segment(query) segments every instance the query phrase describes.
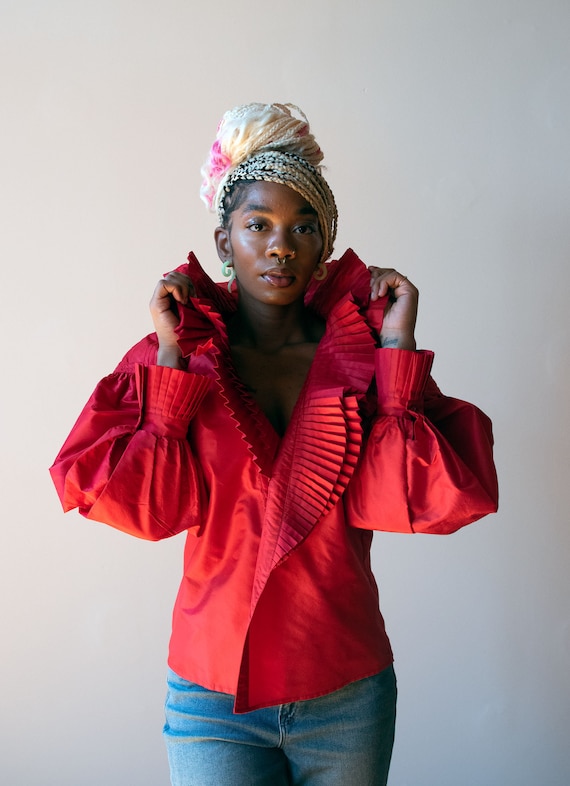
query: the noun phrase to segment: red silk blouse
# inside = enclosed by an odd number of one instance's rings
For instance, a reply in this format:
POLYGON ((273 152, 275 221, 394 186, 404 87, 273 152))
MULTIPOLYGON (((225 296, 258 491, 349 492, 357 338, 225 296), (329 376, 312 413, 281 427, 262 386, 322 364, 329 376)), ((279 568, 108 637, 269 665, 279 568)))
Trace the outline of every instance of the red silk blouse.
POLYGON ((180 310, 179 343, 188 362, 187 372, 156 366, 157 336, 149 335, 128 352, 115 371, 99 383, 50 470, 65 511, 76 507, 84 516, 153 541, 187 530, 183 575, 174 611, 169 664, 179 675, 202 686, 234 695, 236 712, 320 696, 384 669, 393 660, 370 563, 372 529, 447 534, 497 509, 497 490, 490 420, 475 406, 443 396, 429 376, 433 357, 429 352, 377 348, 373 328, 381 325, 383 302, 369 303, 369 272, 352 251, 330 264, 327 279, 310 284, 305 303, 326 319, 326 330, 285 434, 280 438, 239 379, 232 364, 224 319, 236 309, 236 295, 211 282, 192 254, 180 270, 191 276, 198 296, 180 310))

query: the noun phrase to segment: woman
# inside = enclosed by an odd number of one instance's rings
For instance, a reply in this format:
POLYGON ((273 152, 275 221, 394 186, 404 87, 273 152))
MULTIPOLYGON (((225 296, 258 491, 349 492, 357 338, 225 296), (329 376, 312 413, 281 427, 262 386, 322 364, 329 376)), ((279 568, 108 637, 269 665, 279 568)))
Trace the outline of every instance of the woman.
POLYGON ((294 106, 251 104, 226 112, 205 166, 202 197, 220 218, 214 237, 228 287, 213 284, 194 257, 159 281, 150 304, 156 332, 135 346, 96 389, 51 469, 65 510, 78 507, 82 514, 143 538, 160 539, 187 530, 184 573, 173 616, 165 729, 173 785, 386 784, 393 740, 396 690, 392 659, 369 559, 372 530, 449 533, 496 509, 497 493, 489 419, 475 407, 443 396, 429 377, 433 353, 416 351, 414 333, 418 295, 415 287, 398 271, 366 266, 350 251, 330 262, 338 218, 334 198, 320 170, 322 155, 304 115, 294 106))

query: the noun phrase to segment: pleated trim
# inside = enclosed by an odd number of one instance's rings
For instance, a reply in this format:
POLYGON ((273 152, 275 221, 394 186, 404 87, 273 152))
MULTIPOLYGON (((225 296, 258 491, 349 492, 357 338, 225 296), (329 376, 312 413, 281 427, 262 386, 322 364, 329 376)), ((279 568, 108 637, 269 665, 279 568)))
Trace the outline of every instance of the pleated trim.
POLYGON ((326 317, 337 304, 339 297, 339 293, 349 293, 357 304, 368 325, 378 334, 381 330, 385 312, 389 299, 387 295, 374 301, 370 301, 370 271, 350 247, 338 260, 333 260, 326 265, 328 273, 325 279, 319 282, 312 280, 307 290, 304 303, 326 317))
POLYGON ((172 368, 159 366, 144 366, 137 364, 135 371, 138 396, 143 413, 158 414, 167 418, 189 422, 197 410, 212 381, 206 375, 192 374, 172 368))
POLYGON ((197 297, 201 299, 205 299, 211 302, 215 310, 221 313, 230 313, 236 310, 237 298, 237 288, 234 281, 232 292, 228 292, 227 283, 215 283, 203 269, 194 253, 190 252, 187 259, 187 264, 178 268, 178 271, 185 273, 191 278, 195 288, 197 297))
POLYGON ((230 294, 225 286, 214 283, 203 269, 194 254, 190 252, 188 256, 188 263, 178 267, 177 271, 183 273, 191 278, 196 291, 196 297, 191 298, 189 305, 178 304, 178 309, 180 321, 175 331, 178 337, 178 342, 184 357, 188 357, 197 347, 211 339, 220 350, 228 347, 228 339, 226 325, 222 314, 230 314, 236 311, 237 305, 236 293, 230 294))
POLYGON ((210 302, 197 298, 192 298, 189 306, 178 304, 180 322, 175 329, 178 343, 184 357, 189 358, 200 347, 205 348, 208 342, 215 344, 219 349, 223 349, 227 343, 227 336, 226 327, 220 313, 214 309, 210 302))
POLYGON ((235 370, 228 347, 227 362, 221 367, 219 380, 220 392, 225 405, 250 453, 254 462, 262 474, 269 479, 272 473, 274 461, 281 443, 281 439, 255 400, 251 395, 235 370))
POLYGON ((349 483, 359 458, 363 436, 360 412, 360 405, 369 388, 374 372, 375 341, 355 302, 347 294, 330 313, 325 335, 320 343, 303 390, 294 410, 275 462, 269 488, 252 596, 252 612, 272 570, 306 538, 320 518, 336 504, 349 483))
POLYGON ((321 341, 311 367, 311 375, 313 387, 318 391, 339 389, 365 393, 372 379, 374 357, 376 344, 371 332, 351 295, 347 294, 339 300, 329 316, 325 336, 321 341))
POLYGON ((312 279, 305 294, 305 303, 326 318, 330 312, 336 305, 341 293, 350 293, 353 299, 360 307, 364 308, 368 305, 370 293, 370 273, 365 265, 352 249, 348 249, 338 260, 332 260, 326 264, 327 272, 326 278, 318 282, 312 279))
POLYGON ((376 352, 375 366, 378 396, 378 407, 380 412, 386 413, 395 408, 400 411, 402 407, 418 411, 423 411, 423 396, 425 388, 431 370, 434 354, 429 351, 411 351, 392 349, 381 349, 376 352))
POLYGON ((179 344, 184 357, 188 358, 189 370, 198 372, 198 365, 202 351, 211 359, 212 355, 206 352, 207 343, 213 344, 223 358, 221 363, 218 356, 215 365, 215 379, 221 399, 228 413, 257 467, 266 477, 270 478, 273 462, 281 439, 270 425, 265 416, 238 376, 233 365, 225 322, 221 314, 216 308, 213 301, 228 307, 230 313, 236 309, 235 298, 212 282, 202 270, 197 261, 191 266, 183 266, 180 270, 190 275, 195 283, 197 292, 208 294, 213 300, 206 300, 202 297, 192 298, 190 306, 179 306, 180 323, 176 329, 179 344), (196 269, 201 271, 200 277, 196 277, 196 269))

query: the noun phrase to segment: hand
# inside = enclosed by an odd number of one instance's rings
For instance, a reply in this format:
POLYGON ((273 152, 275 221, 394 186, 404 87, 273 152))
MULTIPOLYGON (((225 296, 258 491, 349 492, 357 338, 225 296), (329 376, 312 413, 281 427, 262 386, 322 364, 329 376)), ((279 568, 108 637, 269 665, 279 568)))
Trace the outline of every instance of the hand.
POLYGON ((386 347, 415 350, 416 346, 414 331, 417 315, 418 300, 419 294, 415 286, 404 276, 395 270, 368 266, 371 274, 371 300, 374 301, 381 297, 388 296, 388 304, 386 308, 380 333, 380 347, 386 347))
POLYGON ((150 302, 150 309, 159 344, 157 365, 169 366, 173 368, 181 368, 181 352, 178 346, 175 330, 179 322, 176 306, 176 303, 187 304, 190 297, 195 296, 195 290, 191 280, 187 275, 174 271, 167 274, 158 282, 150 302))

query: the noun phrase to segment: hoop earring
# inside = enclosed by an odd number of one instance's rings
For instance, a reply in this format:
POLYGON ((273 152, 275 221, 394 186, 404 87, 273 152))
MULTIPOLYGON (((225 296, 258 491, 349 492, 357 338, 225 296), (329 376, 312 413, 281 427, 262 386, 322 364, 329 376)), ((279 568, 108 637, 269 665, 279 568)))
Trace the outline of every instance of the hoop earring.
POLYGON ((222 275, 229 279, 227 287, 229 292, 231 293, 232 285, 236 277, 235 269, 231 263, 231 260, 225 260, 222 264, 222 275))
POLYGON ((313 278, 317 281, 321 281, 325 279, 328 273, 328 268, 324 262, 319 262, 313 274, 313 278))

